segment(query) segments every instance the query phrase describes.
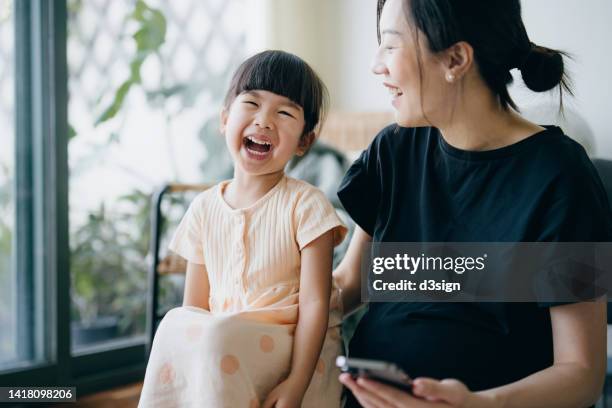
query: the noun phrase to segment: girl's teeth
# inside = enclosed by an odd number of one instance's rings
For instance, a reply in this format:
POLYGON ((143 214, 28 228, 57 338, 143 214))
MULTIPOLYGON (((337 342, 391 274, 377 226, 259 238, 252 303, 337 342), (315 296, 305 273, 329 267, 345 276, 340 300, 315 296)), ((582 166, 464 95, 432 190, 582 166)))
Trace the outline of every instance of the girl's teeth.
POLYGON ((252 142, 261 145, 268 146, 272 145, 270 143, 256 140, 254 138, 250 137, 247 138, 252 142))

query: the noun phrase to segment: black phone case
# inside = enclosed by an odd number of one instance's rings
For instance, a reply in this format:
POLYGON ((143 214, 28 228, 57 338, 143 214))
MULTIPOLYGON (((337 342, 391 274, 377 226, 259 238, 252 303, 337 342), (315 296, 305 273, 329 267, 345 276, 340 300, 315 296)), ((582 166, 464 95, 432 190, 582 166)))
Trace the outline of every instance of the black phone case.
POLYGON ((368 378, 387 385, 412 393, 412 385, 408 383, 394 381, 384 378, 378 376, 373 372, 369 370, 365 369, 359 369, 349 368, 348 372, 352 377, 356 379, 358 377, 368 378))

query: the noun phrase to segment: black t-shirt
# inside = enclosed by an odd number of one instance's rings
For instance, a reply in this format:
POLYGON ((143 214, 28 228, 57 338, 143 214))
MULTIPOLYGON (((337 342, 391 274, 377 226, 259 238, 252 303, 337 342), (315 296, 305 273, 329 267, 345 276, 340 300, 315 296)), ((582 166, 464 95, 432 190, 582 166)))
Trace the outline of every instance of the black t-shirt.
MULTIPOLYGON (((612 241, 612 217, 601 181, 582 147, 554 126, 511 145, 490 151, 464 151, 448 145, 436 128, 403 128, 393 125, 384 129, 354 163, 347 173, 338 191, 340 200, 355 222, 377 242, 520 242, 549 241, 594 242, 612 241)), ((371 303, 367 312, 359 324, 349 346, 349 356, 397 362, 411 377, 457 378, 474 391, 500 386, 520 379, 553 364, 553 350, 549 304, 525 303, 371 303)))

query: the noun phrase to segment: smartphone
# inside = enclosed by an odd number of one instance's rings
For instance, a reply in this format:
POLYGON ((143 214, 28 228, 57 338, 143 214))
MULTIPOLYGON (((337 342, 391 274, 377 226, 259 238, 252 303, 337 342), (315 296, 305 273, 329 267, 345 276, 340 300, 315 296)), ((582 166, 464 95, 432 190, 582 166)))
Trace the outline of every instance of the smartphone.
POLYGON ((410 392, 412 388, 412 379, 400 368, 396 365, 392 363, 384 361, 363 359, 354 358, 350 358, 343 356, 338 356, 336 360, 336 364, 342 371, 350 374, 354 377, 363 377, 372 379, 401 389, 410 392))

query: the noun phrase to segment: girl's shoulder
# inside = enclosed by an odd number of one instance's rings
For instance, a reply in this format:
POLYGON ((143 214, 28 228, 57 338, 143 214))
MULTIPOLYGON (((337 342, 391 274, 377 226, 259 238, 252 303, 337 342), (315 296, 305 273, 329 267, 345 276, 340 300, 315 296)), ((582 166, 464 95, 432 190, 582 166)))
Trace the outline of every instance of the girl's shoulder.
POLYGON ((295 216, 305 212, 330 213, 334 212, 334 207, 332 203, 321 189, 305 181, 287 176, 286 179, 285 188, 288 193, 287 196, 286 208, 290 209, 292 214, 295 216))
POLYGON ((224 181, 213 185, 208 188, 201 191, 194 197, 193 202, 204 203, 208 201, 215 200, 219 196, 219 191, 222 187, 223 183, 225 183, 228 181, 224 181))
POLYGON ((299 200, 308 197, 314 196, 322 200, 328 201, 325 195, 320 189, 313 185, 303 180, 297 179, 286 175, 286 180, 285 189, 291 197, 295 200, 299 200))
POLYGON ((208 208, 212 205, 218 201, 219 192, 222 182, 217 184, 213 185, 208 188, 197 193, 190 202, 190 206, 191 210, 201 214, 208 208))

